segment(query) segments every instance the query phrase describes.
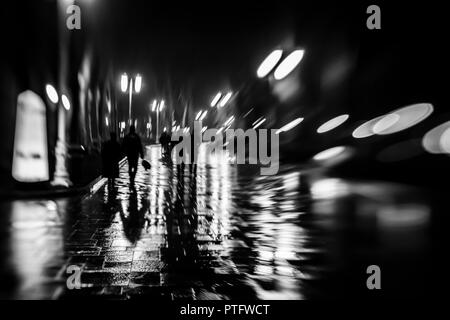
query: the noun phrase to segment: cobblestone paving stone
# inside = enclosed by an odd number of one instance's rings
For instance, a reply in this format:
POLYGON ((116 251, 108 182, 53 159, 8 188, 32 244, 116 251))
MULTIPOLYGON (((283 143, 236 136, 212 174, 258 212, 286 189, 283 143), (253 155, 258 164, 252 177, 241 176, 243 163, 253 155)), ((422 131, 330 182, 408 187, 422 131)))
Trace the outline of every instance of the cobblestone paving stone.
MULTIPOLYGON (((270 287, 269 275, 277 266, 268 256, 275 254, 271 237, 275 224, 269 223, 264 227, 254 214, 253 210, 260 210, 261 201, 271 201, 272 196, 263 194, 260 190, 249 190, 243 195, 244 186, 254 181, 236 180, 237 170, 224 161, 182 168, 161 161, 159 148, 147 148, 147 157, 153 167, 147 172, 140 166, 134 187, 130 187, 126 164, 120 169, 120 176, 113 185, 105 184, 87 196, 45 200, 21 200, 2 204, 3 209, 10 212, 9 230, 2 232, 9 245, 1 248, 9 258, 2 266, 1 276, 8 286, 2 286, 2 296, 10 298, 39 299, 72 299, 76 298, 127 299, 154 297, 161 299, 203 299, 258 298, 256 291, 267 285, 269 291, 282 291, 291 289, 270 287), (69 289, 66 283, 72 273, 68 273, 68 266, 77 266, 81 271, 81 289, 69 289), (244 240, 234 239, 233 234, 240 235, 242 231, 254 235, 244 240), (262 246, 257 250, 250 249, 252 243, 261 242, 262 246), (266 266, 258 265, 261 256, 269 262, 266 266), (239 201, 244 202, 247 209, 239 208, 239 201), (249 203, 253 193, 255 203, 249 203)), ((279 270, 286 273, 286 277, 293 277, 292 265, 284 259, 279 270)), ((285 259, 296 259, 287 247, 285 259)), ((261 211, 261 216, 267 219, 270 212, 261 211)), ((297 217, 298 213, 292 213, 292 218, 297 217)))
POLYGON ((147 172, 140 166, 134 187, 130 187, 126 165, 121 168, 119 177, 113 185, 94 186, 92 192, 87 196, 40 200, 20 200, 0 202, 0 234, 1 240, 0 253, 3 258, 0 264, 0 298, 19 299, 174 299, 188 300, 201 299, 290 299, 338 297, 350 293, 358 296, 361 278, 345 278, 346 274, 361 275, 361 271, 348 268, 348 263, 359 259, 365 263, 382 250, 368 242, 352 246, 348 236, 362 231, 349 231, 348 226, 355 226, 349 213, 358 205, 364 210, 376 207, 365 198, 349 198, 343 193, 342 181, 330 180, 318 187, 311 187, 295 168, 282 168, 277 176, 260 177, 258 168, 232 166, 223 159, 199 163, 196 168, 187 166, 182 168, 160 161, 160 148, 148 147, 146 157, 153 167, 147 172), (71 265, 80 268, 81 289, 69 289, 67 284, 74 273, 67 273, 71 265), (312 193, 317 200, 312 202, 312 193))

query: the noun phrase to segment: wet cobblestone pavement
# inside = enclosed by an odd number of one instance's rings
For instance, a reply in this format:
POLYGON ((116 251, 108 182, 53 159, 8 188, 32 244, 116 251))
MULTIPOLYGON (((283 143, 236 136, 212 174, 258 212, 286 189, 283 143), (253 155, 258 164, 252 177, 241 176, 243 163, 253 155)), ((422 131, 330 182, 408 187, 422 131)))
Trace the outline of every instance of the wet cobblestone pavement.
MULTIPOLYGON (((232 166, 222 159, 200 162, 197 167, 177 167, 161 161, 159 147, 148 147, 146 157, 153 165, 149 171, 139 168, 134 188, 129 186, 126 165, 121 168, 120 177, 113 185, 95 186, 88 196, 47 200, 20 200, 1 203, 1 297, 17 299, 70 299, 77 298, 124 299, 292 299, 349 297, 367 294, 365 283, 367 277, 365 267, 371 264, 379 264, 391 270, 383 284, 393 279, 395 283, 389 292, 395 295, 400 289, 413 295, 418 292, 409 291, 408 278, 417 269, 428 270, 430 240, 427 235, 432 215, 431 208, 411 190, 390 185, 351 183, 335 178, 309 179, 293 167, 282 168, 277 176, 269 177, 260 176, 257 168, 232 166), (81 269, 81 288, 71 290, 67 286, 70 265, 81 269), (414 268, 409 271, 399 273, 412 260, 414 268)), ((418 279, 413 285, 425 287, 418 279)))

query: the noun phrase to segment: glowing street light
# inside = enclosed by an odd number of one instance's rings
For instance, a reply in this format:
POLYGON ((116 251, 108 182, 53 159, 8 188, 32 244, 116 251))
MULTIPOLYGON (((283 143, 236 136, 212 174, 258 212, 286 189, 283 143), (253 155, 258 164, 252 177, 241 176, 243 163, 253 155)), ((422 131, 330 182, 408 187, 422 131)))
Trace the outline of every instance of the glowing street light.
POLYGON ((349 119, 349 115, 348 114, 344 114, 339 116, 338 116, 329 120, 323 124, 317 129, 317 133, 321 134, 332 130, 343 124, 343 123, 349 119))
POLYGON ((203 112, 201 109, 197 114, 195 118, 196 121, 199 120, 199 119, 203 112))
POLYGON ((121 76, 121 90, 124 94, 128 91, 129 95, 129 123, 131 126, 132 120, 132 102, 133 88, 136 93, 139 93, 141 89, 142 85, 142 77, 138 74, 136 75, 133 87, 133 78, 128 76, 125 72, 121 76))
POLYGON ((124 94, 127 90, 128 82, 128 77, 126 73, 124 73, 123 75, 122 73, 121 80, 121 90, 124 94))
POLYGON ((253 129, 256 129, 260 126, 265 122, 266 122, 266 118, 264 118, 262 119, 254 125, 253 129))
POLYGON ((235 117, 233 116, 232 116, 224 123, 224 127, 225 127, 232 123, 233 122, 235 117))
POLYGON ((220 92, 219 91, 213 99, 210 106, 213 107, 215 107, 219 101, 222 96, 222 93, 220 92))
POLYGON ((419 123, 431 115, 434 109, 432 105, 428 103, 418 103, 401 108, 387 114, 375 118, 363 123, 353 131, 352 136, 357 139, 369 137, 375 135, 388 135, 405 130, 419 123))
POLYGON ((266 58, 261 64, 257 70, 257 74, 258 78, 262 78, 266 76, 270 73, 280 60, 282 56, 283 52, 282 50, 278 49, 279 50, 275 50, 266 57, 266 58))
POLYGON ((278 130, 277 129, 276 134, 278 134, 282 132, 286 132, 292 129, 302 122, 305 119, 301 117, 292 121, 284 126, 278 130))
POLYGON ((338 146, 322 151, 317 154, 312 158, 316 161, 322 161, 327 160, 331 158, 333 158, 343 153, 346 149, 346 147, 344 146, 338 146))
POLYGON ((263 119, 263 117, 258 118, 256 121, 254 121, 252 125, 254 125, 259 122, 259 121, 263 119))
POLYGON ((450 154, 450 121, 441 124, 426 133, 422 140, 422 144, 425 150, 433 154, 450 154))
POLYGON ((70 105, 69 99, 68 99, 66 95, 63 94, 61 97, 61 100, 64 107, 67 111, 69 111, 71 106, 70 105))
POLYGON ((376 122, 372 129, 375 134, 381 134, 393 126, 400 120, 400 116, 395 113, 391 113, 393 114, 388 114, 384 117, 376 122))
POLYGON ((280 80, 284 78, 292 72, 299 63, 300 63, 303 58, 304 54, 304 50, 295 50, 290 54, 279 64, 274 73, 274 76, 276 80, 280 80))
POLYGON ((159 140, 159 113, 164 109, 165 105, 165 101, 163 100, 162 100, 158 103, 159 102, 155 99, 152 104, 152 112, 156 112, 156 123, 157 121, 156 130, 156 138, 158 142, 159 140))
POLYGON ((48 97, 51 102, 56 104, 59 100, 58 94, 56 90, 52 85, 48 84, 46 86, 46 92, 48 97))
POLYGON ((135 92, 138 93, 140 92, 142 85, 142 78, 139 74, 136 76, 135 83, 135 92))
POLYGON ((224 107, 228 102, 232 96, 232 92, 228 92, 222 99, 219 104, 219 107, 224 107))
POLYGON ((206 109, 200 117, 200 121, 203 121, 206 116, 208 112, 206 109))

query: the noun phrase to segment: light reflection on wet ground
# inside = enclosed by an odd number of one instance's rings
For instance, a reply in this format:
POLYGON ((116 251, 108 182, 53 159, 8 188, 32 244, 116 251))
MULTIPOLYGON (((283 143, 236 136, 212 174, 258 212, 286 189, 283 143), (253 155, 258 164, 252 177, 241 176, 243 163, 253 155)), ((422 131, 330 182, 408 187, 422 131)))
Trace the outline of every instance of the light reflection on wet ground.
POLYGON ((211 161, 202 157, 196 167, 178 167, 161 160, 159 147, 147 148, 147 156, 153 167, 147 172, 140 166, 134 187, 129 187, 126 164, 114 186, 105 185, 94 195, 50 200, 23 200, 1 203, 1 297, 26 299, 94 297, 121 299, 152 297, 166 299, 290 299, 368 297, 375 295, 366 288, 366 267, 372 264, 380 265, 383 272, 383 294, 387 297, 425 295, 430 285, 422 278, 413 278, 416 273, 426 274, 432 269, 430 229, 433 221, 432 205, 421 190, 387 183, 354 182, 301 172, 295 167, 283 166, 277 176, 260 177, 258 167, 229 165, 222 157, 211 161), (66 269, 71 264, 82 268, 80 291, 66 288, 66 269))

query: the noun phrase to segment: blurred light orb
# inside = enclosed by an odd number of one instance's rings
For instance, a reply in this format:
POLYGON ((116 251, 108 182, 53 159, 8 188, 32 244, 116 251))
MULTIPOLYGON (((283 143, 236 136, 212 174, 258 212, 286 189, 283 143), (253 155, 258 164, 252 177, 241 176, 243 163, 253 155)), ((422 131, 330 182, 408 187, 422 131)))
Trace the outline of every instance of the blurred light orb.
POLYGON ((430 153, 435 154, 439 154, 450 153, 450 121, 441 124, 426 133, 422 140, 422 145, 425 150, 430 153))
POLYGON ((200 117, 200 121, 203 121, 204 119, 208 113, 208 112, 206 109, 200 117))
POLYGON ((227 126, 233 122, 235 118, 236 117, 232 116, 229 118, 228 119, 224 124, 224 126, 227 126))
POLYGON ((373 119, 366 122, 365 122, 355 129, 352 134, 353 137, 358 139, 361 138, 365 138, 374 135, 373 128, 376 123, 384 117, 385 116, 380 116, 378 117, 373 119))
POLYGON ((219 101, 222 96, 222 93, 220 92, 219 91, 213 99, 210 106, 213 107, 215 107, 219 101))
POLYGON ((335 178, 328 178, 324 179, 321 179, 312 183, 311 190, 311 195, 313 199, 318 200, 328 199, 346 196, 350 193, 350 189, 349 185, 344 182, 343 180, 335 178))
POLYGON ((138 74, 136 77, 135 81, 134 85, 135 83, 135 92, 138 93, 141 91, 142 83, 142 79, 141 75, 138 74))
MULTIPOLYGON (((419 123, 427 118, 433 111, 433 106, 428 103, 420 103, 404 107, 396 110, 392 113, 386 116, 383 118, 391 117, 392 114, 398 115, 398 120, 393 123, 390 126, 379 132, 374 133, 381 135, 386 135, 396 133, 407 129, 419 123)), ((384 122, 390 122, 389 121, 384 122)))
POLYGON ((61 100, 64 107, 67 111, 69 111, 71 106, 69 100, 67 96, 63 94, 61 97, 61 100))
POLYGON ((52 103, 58 103, 59 99, 58 94, 56 90, 52 85, 48 84, 46 86, 46 93, 49 99, 52 103))
POLYGON ((232 92, 228 92, 222 99, 219 104, 219 107, 224 107, 228 102, 231 98, 232 96, 232 92))
POLYGON ((122 73, 121 80, 121 90, 124 94, 127 90, 128 84, 128 77, 126 73, 124 73, 123 75, 122 73))
POLYGON ((263 119, 263 117, 259 117, 256 121, 254 121, 252 125, 254 125, 259 122, 259 121, 263 119))
POLYGON ((430 217, 430 208, 425 205, 410 203, 406 204, 401 204, 397 205, 383 206, 377 210, 376 214, 377 222, 380 227, 398 228, 411 227, 416 227, 425 225, 429 223, 430 217))
POLYGON ((159 105, 159 111, 162 111, 164 109, 165 105, 165 101, 163 100, 162 99, 159 105))
POLYGON ((280 134, 282 132, 286 132, 292 129, 302 122, 305 119, 301 117, 298 118, 292 121, 276 131, 276 134, 280 134))
POLYGON ((153 113, 156 109, 157 105, 157 100, 154 100, 152 104, 152 111, 153 113))
POLYGON ((254 125, 253 129, 256 129, 260 126, 265 122, 266 122, 266 118, 263 118, 263 119, 259 121, 259 122, 254 125))
POLYGON ((257 74, 258 78, 262 78, 267 76, 270 73, 280 60, 282 56, 283 52, 282 50, 278 49, 270 53, 261 64, 257 70, 257 74))
POLYGON ((322 161, 330 159, 342 154, 346 149, 346 147, 344 146, 338 146, 329 149, 323 150, 325 151, 320 152, 313 157, 313 160, 318 161, 322 161))
POLYGON ((385 115, 380 116, 366 122, 361 125, 353 131, 352 136, 355 138, 363 138, 375 135, 386 135, 396 133, 407 129, 419 123, 427 118, 433 111, 433 106, 428 103, 418 103, 420 104, 415 104, 398 109, 385 115))
POLYGON ((443 152, 446 153, 450 153, 450 128, 447 128, 442 135, 439 140, 439 143, 443 152))
POLYGON ((274 73, 274 76, 276 80, 281 80, 290 74, 297 66, 301 61, 303 58, 304 54, 304 50, 295 50, 290 54, 279 64, 274 73))
POLYGON ((390 113, 392 114, 388 114, 377 121, 373 127, 373 132, 376 134, 381 134, 385 131, 392 127, 394 125, 399 121, 400 117, 399 115, 395 113, 390 113))
POLYGON ((348 114, 344 114, 342 115, 341 115, 331 119, 323 124, 317 129, 317 133, 321 134, 332 130, 343 124, 343 123, 349 119, 349 115, 348 114))

